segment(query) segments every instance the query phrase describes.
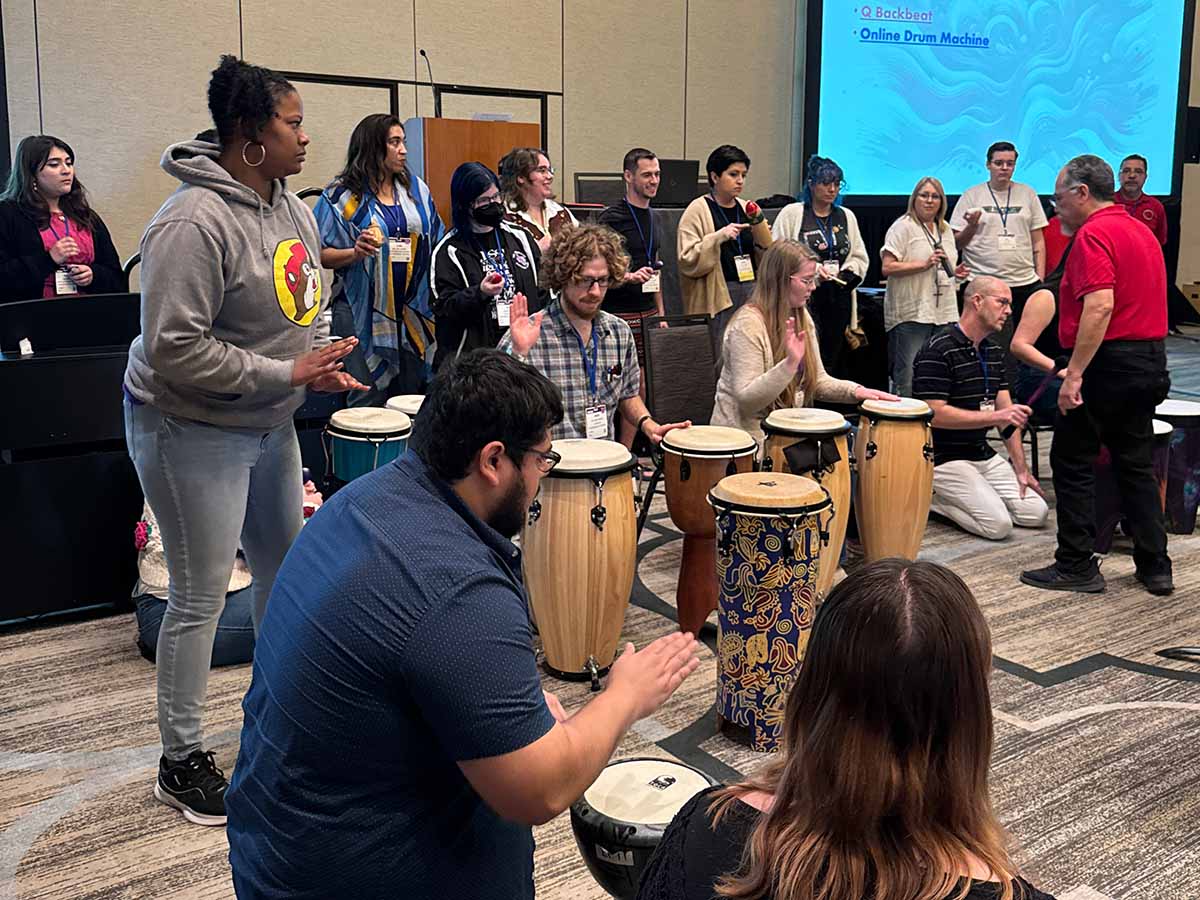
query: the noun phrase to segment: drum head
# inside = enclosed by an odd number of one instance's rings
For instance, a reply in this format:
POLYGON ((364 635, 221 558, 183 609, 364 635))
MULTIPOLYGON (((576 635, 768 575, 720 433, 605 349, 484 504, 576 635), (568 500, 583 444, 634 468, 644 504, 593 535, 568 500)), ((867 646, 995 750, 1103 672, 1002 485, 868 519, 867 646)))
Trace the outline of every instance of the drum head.
POLYGON ((860 405, 860 409, 864 412, 870 413, 877 418, 915 418, 932 417, 932 412, 929 406, 923 401, 911 398, 903 398, 897 401, 865 400, 860 405))
POLYGON ((1176 423, 1194 424, 1200 421, 1200 403, 1189 401, 1168 399, 1159 404, 1155 410, 1155 416, 1176 423))
POLYGON ((596 780, 584 793, 583 800, 599 814, 618 821, 646 825, 667 825, 681 807, 697 793, 716 783, 703 773, 689 766, 669 760, 648 758, 616 761, 605 767, 596 780))
POLYGON ((405 435, 411 432, 411 420, 406 414, 392 409, 372 407, 357 407, 335 411, 330 418, 330 430, 341 434, 361 435, 379 438, 405 435))
POLYGON ((850 425, 842 415, 831 410, 816 408, 790 408, 771 411, 764 421, 764 430, 768 432, 796 434, 819 434, 842 433, 849 430, 850 425))
POLYGON ((1155 437, 1161 439, 1171 434, 1174 429, 1173 424, 1156 418, 1152 420, 1153 433, 1155 437))
POLYGON ((606 440, 582 439, 562 439, 553 441, 551 449, 562 456, 561 462, 549 473, 551 477, 580 477, 631 470, 636 462, 630 451, 618 442, 606 440))
POLYGON ((720 508, 771 515, 784 513, 793 514, 817 511, 830 505, 829 495, 817 482, 805 477, 786 473, 764 472, 749 472, 724 477, 710 492, 710 502, 720 508))
POLYGON ((387 400, 385 407, 405 414, 411 417, 417 415, 424 400, 424 395, 414 394, 398 395, 387 400))
POLYGON ((740 429, 722 426, 694 425, 688 428, 671 430, 663 439, 661 445, 664 451, 672 451, 676 453, 697 456, 715 456, 742 455, 753 453, 757 448, 757 443, 751 435, 740 429))

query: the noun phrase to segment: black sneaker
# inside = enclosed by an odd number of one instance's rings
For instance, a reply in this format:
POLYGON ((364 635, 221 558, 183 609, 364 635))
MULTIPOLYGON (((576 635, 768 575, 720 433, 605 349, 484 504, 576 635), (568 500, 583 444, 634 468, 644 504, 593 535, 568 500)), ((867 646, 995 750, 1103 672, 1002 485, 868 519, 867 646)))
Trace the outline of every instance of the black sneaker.
POLYGON ((1143 585, 1150 594, 1161 596, 1165 596, 1174 592, 1173 580, 1171 572, 1167 572, 1155 574, 1145 574, 1139 571, 1135 573, 1135 579, 1143 585))
POLYGON ((1020 576, 1020 582, 1039 589, 1096 593, 1105 591, 1106 581, 1096 566, 1080 574, 1072 574, 1061 571, 1056 563, 1040 569, 1023 571, 1020 576))
POLYGON ((196 751, 192 752, 185 760, 173 762, 161 756, 154 794, 158 800, 181 811, 188 820, 196 824, 208 826, 222 826, 226 824, 224 797, 229 784, 222 771, 216 766, 213 751, 196 751))

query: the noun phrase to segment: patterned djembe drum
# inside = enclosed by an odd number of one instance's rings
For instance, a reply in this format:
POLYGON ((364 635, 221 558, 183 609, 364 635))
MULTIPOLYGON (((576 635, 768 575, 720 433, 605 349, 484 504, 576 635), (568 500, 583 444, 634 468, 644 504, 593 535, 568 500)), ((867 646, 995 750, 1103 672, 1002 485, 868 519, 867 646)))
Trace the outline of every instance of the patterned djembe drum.
POLYGON ((803 659, 817 607, 820 554, 828 536, 833 507, 827 490, 809 478, 783 473, 763 472, 732 475, 721 480, 709 494, 717 524, 717 572, 719 584, 717 705, 719 730, 733 739, 761 751, 777 751, 787 697, 803 659))

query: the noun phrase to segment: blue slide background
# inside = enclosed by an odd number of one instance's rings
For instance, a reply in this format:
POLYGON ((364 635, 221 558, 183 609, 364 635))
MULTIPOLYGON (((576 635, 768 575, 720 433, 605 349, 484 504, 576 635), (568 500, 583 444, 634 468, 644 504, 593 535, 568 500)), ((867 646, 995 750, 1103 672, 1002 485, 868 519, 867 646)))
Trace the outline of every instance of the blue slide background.
POLYGON ((1184 0, 921 0, 880 4, 834 0, 824 4, 820 86, 819 153, 837 160, 845 172, 848 194, 909 194, 919 176, 938 176, 952 195, 987 178, 984 162, 987 145, 996 140, 1011 140, 1020 151, 1016 180, 1031 184, 1039 193, 1051 193, 1058 169, 1079 153, 1096 153, 1115 166, 1128 152, 1149 157, 1148 193, 1170 194, 1174 155, 1184 0), (868 41, 862 31, 883 28, 904 38, 906 31, 941 36, 944 31, 989 38, 988 48, 868 41), (933 13, 930 24, 877 19, 877 9, 933 13))

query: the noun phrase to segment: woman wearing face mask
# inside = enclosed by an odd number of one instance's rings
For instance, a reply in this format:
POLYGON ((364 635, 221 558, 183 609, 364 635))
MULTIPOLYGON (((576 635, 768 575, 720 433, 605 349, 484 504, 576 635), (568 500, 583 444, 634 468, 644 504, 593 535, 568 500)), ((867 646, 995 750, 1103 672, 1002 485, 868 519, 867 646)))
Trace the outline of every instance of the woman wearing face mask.
MULTIPOLYGON (((169 576, 168 603, 157 641, 158 719, 163 748, 154 795, 198 825, 224 825, 226 780, 211 751, 203 751, 203 715, 213 642, 240 539, 252 572, 253 626, 258 633, 278 568, 302 524, 303 482, 299 446, 292 418, 309 389, 334 392, 365 387, 343 371, 341 360, 356 344, 353 337, 330 344, 322 307, 328 305, 321 279, 319 230, 310 210, 283 181, 301 172, 309 139, 303 129, 303 104, 295 88, 279 74, 224 55, 208 86, 208 102, 220 142, 186 141, 166 148, 161 167, 181 183, 150 221, 141 243, 141 334, 131 345, 124 381, 126 439, 145 497, 157 515, 169 576)), ((269 624, 262 641, 270 645, 269 624)))
POLYGON ((956 279, 967 278, 967 268, 959 263, 953 234, 946 220, 947 203, 941 182, 933 177, 924 177, 918 181, 910 197, 907 213, 896 220, 889 228, 881 251, 883 276, 887 279, 884 307, 885 325, 888 335, 888 353, 893 388, 900 396, 911 397, 914 361, 918 353, 939 326, 955 322, 958 318, 956 279))
POLYGON ((26 137, 18 145, 6 187, 0 198, 0 302, 85 293, 96 294, 127 291, 127 281, 108 230, 98 214, 90 207, 85 189, 75 175, 74 152, 64 141, 46 134, 26 137))
POLYGON ((372 114, 360 121, 351 135, 345 168, 321 194, 314 211, 322 236, 321 264, 335 271, 332 292, 333 330, 338 335, 358 337, 359 345, 346 359, 347 371, 372 388, 365 392, 351 392, 347 398, 349 406, 380 406, 393 394, 423 392, 428 379, 428 363, 432 363, 433 323, 429 302, 432 248, 446 232, 426 183, 408 170, 404 127, 390 114, 372 114))
POLYGON ((751 299, 734 315, 723 336, 721 373, 715 398, 711 424, 733 426, 752 434, 761 444, 764 439, 762 422, 771 411, 782 408, 812 406, 819 400, 850 404, 866 399, 895 399, 892 395, 829 376, 823 366, 819 344, 807 307, 815 282, 818 265, 816 256, 806 245, 790 240, 778 240, 765 252, 751 299))
POLYGON ((553 187, 555 173, 545 152, 536 148, 515 148, 499 161, 501 191, 506 210, 505 220, 523 229, 534 239, 542 253, 548 248, 551 238, 565 227, 578 224, 574 214, 556 202, 553 187))
POLYGON ((460 353, 479 347, 495 347, 510 325, 512 300, 518 293, 526 296, 530 313, 544 308, 549 296, 538 286, 539 248, 527 231, 503 221, 505 215, 496 174, 478 161, 461 164, 450 179, 453 228, 434 248, 431 305, 435 319, 437 339, 434 368, 439 370, 444 360, 456 358, 460 353))
POLYGON ((810 313, 816 324, 822 355, 830 371, 835 374, 844 374, 848 365, 845 332, 850 323, 855 288, 867 274, 869 259, 854 213, 841 205, 841 191, 844 181, 844 172, 833 160, 814 155, 808 161, 805 187, 799 202, 783 207, 772 228, 773 238, 797 240, 808 245, 818 256, 817 286, 809 305, 810 313))

